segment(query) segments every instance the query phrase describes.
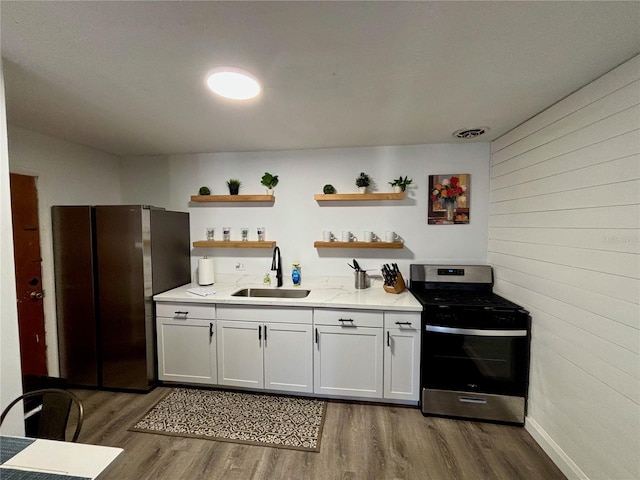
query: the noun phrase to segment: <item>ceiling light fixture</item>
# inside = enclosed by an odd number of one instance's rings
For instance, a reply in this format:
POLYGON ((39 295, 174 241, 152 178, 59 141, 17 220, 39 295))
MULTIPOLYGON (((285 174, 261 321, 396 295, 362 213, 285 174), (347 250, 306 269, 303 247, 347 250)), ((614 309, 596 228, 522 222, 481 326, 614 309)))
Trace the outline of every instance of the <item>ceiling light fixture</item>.
POLYGON ((485 133, 490 129, 487 127, 478 127, 474 128, 466 128, 458 130, 452 133, 452 136, 456 138, 461 139, 467 140, 475 138, 485 133))
POLYGON ((261 91, 261 87, 256 77, 244 70, 234 67, 217 67, 208 72, 206 80, 207 86, 216 94, 226 98, 237 100, 246 100, 256 97, 261 91))

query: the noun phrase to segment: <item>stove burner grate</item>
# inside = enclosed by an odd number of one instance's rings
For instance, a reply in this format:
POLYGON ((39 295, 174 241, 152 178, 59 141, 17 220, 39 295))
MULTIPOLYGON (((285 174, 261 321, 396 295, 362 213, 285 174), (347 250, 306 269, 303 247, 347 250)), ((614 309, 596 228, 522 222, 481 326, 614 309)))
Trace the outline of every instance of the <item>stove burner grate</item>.
POLYGON ((425 290, 414 292, 415 296, 420 300, 423 305, 440 306, 448 306, 455 307, 455 306, 484 308, 488 307, 516 310, 522 308, 517 305, 493 293, 476 292, 443 291, 431 290, 425 290))

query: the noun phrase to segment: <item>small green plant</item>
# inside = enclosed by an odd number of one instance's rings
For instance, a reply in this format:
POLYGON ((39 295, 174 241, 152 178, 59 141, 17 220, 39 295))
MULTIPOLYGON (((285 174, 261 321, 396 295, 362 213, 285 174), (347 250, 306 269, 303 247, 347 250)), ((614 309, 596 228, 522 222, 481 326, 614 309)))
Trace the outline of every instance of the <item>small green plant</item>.
POLYGON ((326 194, 334 194, 336 193, 336 189, 330 184, 326 184, 323 188, 323 193, 326 194))
POLYGON ((388 182, 392 187, 399 186, 403 193, 406 189, 407 185, 411 184, 412 183, 412 179, 408 179, 407 175, 403 178, 401 175, 398 179, 394 179, 392 182, 388 182))
POLYGON ((237 195, 239 191, 239 189, 242 185, 241 181, 237 179, 229 179, 227 182, 228 187, 231 195, 237 195))
POLYGON ((265 172, 261 179, 261 184, 269 189, 271 189, 277 186, 279 181, 278 177, 277 175, 273 175, 267 172, 265 172))
POLYGON ((209 188, 205 186, 201 186, 199 190, 199 195, 210 195, 210 193, 211 193, 209 188))
POLYGON ((363 172, 362 171, 358 177, 357 176, 355 182, 357 187, 367 187, 371 184, 371 180, 370 176, 363 172))

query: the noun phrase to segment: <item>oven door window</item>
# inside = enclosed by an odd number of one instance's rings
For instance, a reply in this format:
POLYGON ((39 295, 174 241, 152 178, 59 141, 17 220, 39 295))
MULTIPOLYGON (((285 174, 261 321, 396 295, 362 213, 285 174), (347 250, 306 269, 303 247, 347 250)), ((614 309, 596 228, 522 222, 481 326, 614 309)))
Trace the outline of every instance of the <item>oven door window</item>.
POLYGON ((528 337, 483 336, 455 333, 446 333, 424 332, 422 379, 423 387, 446 390, 473 391, 506 395, 522 395, 526 392, 528 379, 528 337))

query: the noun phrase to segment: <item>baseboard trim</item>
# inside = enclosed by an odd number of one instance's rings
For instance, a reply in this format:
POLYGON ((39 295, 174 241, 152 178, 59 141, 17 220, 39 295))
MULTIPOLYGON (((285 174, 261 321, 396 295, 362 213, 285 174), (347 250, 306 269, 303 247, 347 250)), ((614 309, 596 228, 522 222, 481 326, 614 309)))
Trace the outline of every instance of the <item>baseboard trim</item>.
POLYGON ((528 432, 562 472, 569 480, 589 480, 589 477, 578 467, 564 451, 547 433, 537 422, 529 417, 527 417, 525 423, 525 428, 528 432))

